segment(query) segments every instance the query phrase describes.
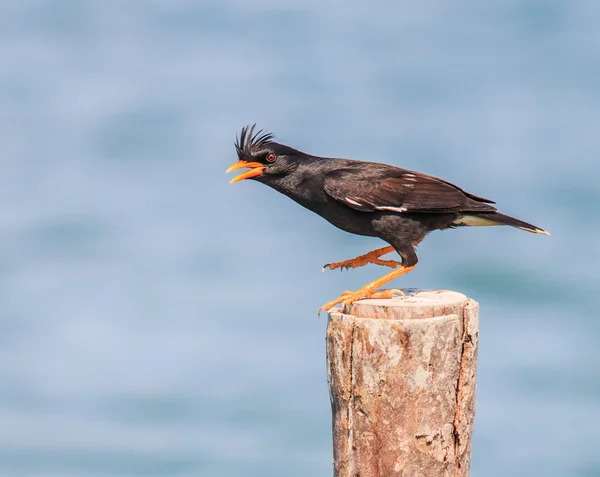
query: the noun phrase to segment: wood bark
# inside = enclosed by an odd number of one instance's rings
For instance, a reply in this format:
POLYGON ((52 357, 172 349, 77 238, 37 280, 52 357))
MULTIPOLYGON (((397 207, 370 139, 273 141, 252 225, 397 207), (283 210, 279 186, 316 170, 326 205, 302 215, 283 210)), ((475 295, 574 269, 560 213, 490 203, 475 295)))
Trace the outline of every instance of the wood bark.
POLYGON ((475 408, 476 365, 478 342, 478 304, 459 293, 448 291, 425 292, 390 300, 363 300, 330 313, 327 331, 327 362, 332 414, 335 477, 439 477, 444 476, 461 477, 469 475, 472 430, 475 408))

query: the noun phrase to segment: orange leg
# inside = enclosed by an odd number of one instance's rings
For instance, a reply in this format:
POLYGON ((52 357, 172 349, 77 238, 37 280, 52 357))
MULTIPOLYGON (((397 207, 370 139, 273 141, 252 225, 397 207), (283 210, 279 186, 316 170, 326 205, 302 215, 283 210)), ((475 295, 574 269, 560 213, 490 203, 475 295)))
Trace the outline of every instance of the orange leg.
POLYGON ((344 305, 348 305, 356 301, 367 298, 391 298, 395 292, 404 293, 399 290, 388 290, 380 292, 375 291, 395 278, 396 278, 411 271, 415 266, 415 265, 408 267, 401 267, 392 271, 380 278, 367 284, 360 289, 354 292, 345 292, 338 298, 325 304, 319 309, 319 315, 321 311, 328 311, 334 306, 340 303, 344 305))
POLYGON ((332 270, 339 268, 343 270, 346 269, 361 267, 370 263, 395 268, 401 263, 394 260, 382 260, 378 257, 390 253, 395 250, 391 245, 383 248, 372 251, 364 255, 359 256, 355 258, 346 260, 341 262, 336 262, 324 265, 322 271, 328 268, 332 270))

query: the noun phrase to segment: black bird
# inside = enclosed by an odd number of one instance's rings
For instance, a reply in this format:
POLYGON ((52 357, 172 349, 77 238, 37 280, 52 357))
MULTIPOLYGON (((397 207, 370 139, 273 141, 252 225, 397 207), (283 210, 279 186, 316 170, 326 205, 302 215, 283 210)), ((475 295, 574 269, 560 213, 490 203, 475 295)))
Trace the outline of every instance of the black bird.
POLYGON ((416 266, 418 259, 414 248, 429 232, 462 226, 486 226, 509 225, 532 233, 550 235, 546 231, 534 225, 497 212, 493 201, 470 193, 442 179, 385 164, 344 159, 313 156, 273 141, 274 136, 261 130, 256 132, 254 126, 244 127, 235 144, 238 160, 227 172, 243 168, 250 169, 232 179, 230 183, 251 179, 261 182, 286 195, 304 207, 318 214, 337 227, 353 234, 378 237, 391 245, 352 259, 324 265, 323 269, 354 268, 372 263, 393 268, 389 273, 354 292, 346 292, 340 297, 322 306, 321 310, 328 310, 339 303, 348 304, 364 298, 390 298, 396 290, 376 291, 393 279, 410 271, 416 266), (380 257, 395 250, 403 261, 381 260, 380 257))

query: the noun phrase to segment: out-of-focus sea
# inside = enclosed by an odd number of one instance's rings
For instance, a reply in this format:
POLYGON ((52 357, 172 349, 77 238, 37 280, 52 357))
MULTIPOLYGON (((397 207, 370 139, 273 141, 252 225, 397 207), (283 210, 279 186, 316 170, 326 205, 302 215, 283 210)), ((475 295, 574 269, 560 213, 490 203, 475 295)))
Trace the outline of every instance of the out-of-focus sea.
POLYGON ((378 267, 321 274, 321 266, 383 245, 377 240, 347 235, 267 187, 249 181, 229 186, 225 169, 236 160, 232 142, 243 125, 255 122, 275 133, 280 141, 314 154, 380 161, 440 176, 473 192, 497 200, 500 210, 549 229, 551 238, 507 228, 479 228, 433 233, 420 247, 420 266, 394 286, 453 289, 480 301, 481 315, 477 412, 473 448, 472 476, 600 477, 600 191, 600 3, 593 1, 514 0, 409 2, 151 1, 3 0, 0 4, 0 468, 1 476, 103 477, 126 476, 286 477, 331 475, 330 409, 325 370, 325 318, 315 315, 321 304, 382 274, 378 267))

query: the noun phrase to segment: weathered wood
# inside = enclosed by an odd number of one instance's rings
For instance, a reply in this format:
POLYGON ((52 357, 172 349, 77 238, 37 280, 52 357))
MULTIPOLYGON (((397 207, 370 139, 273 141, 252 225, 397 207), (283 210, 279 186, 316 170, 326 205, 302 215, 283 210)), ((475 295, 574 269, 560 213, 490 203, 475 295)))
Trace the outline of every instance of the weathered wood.
POLYGON ((390 300, 363 300, 330 313, 327 331, 327 351, 328 377, 333 417, 334 477, 414 477, 469 476, 471 436, 475 407, 475 386, 478 339, 478 304, 461 294, 448 291, 425 292, 390 300))

